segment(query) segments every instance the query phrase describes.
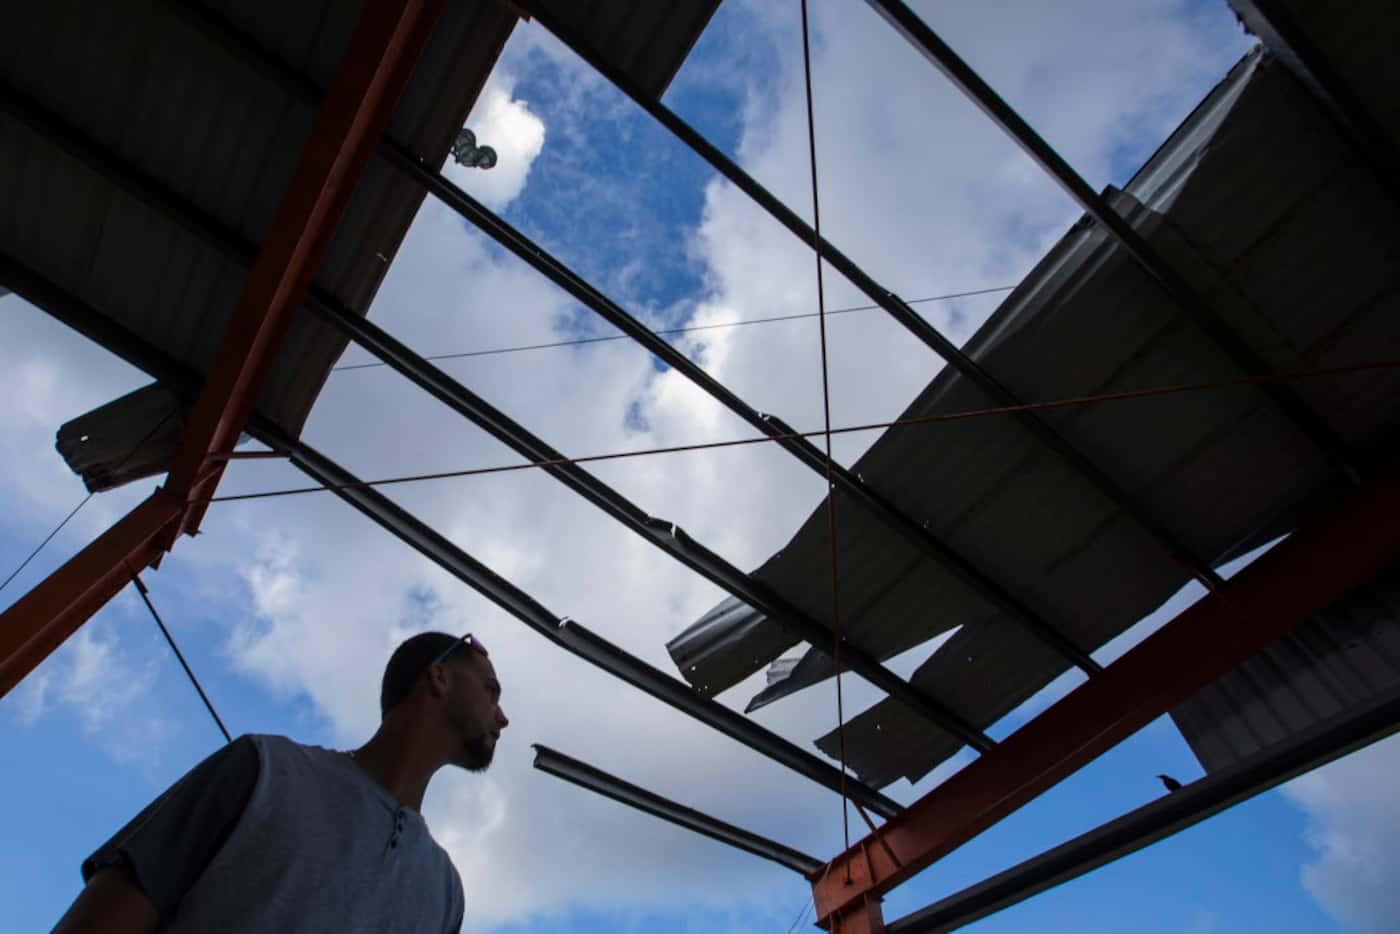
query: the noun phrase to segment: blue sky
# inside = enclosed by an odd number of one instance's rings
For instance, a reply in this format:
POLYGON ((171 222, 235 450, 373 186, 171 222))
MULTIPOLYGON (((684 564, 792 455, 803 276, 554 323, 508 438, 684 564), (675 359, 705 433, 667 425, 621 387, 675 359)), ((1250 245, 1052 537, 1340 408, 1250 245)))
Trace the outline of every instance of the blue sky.
MULTIPOLYGON (((393 642, 415 628, 474 629, 499 657, 513 728, 489 777, 440 779, 424 810, 468 884, 468 930, 516 932, 783 930, 801 910, 808 887, 794 876, 531 772, 527 745, 544 741, 651 788, 824 857, 840 847, 837 800, 560 654, 326 496, 212 508, 199 541, 184 541, 148 581, 155 601, 233 732, 276 732, 328 747, 358 744, 372 727, 378 670, 393 642)), ((493 175, 453 175, 626 307, 660 328, 812 310, 811 256, 629 103, 532 26, 519 29, 471 121, 481 140, 502 150, 493 175)), ((1065 198, 862 6, 816 3, 815 81, 827 236, 904 297, 1014 283, 1077 215, 1065 198)), ((14 930, 45 929, 77 893, 79 860, 221 740, 139 601, 128 592, 104 609, 0 709, 4 795, 0 896, 17 911, 14 930)), ((1085 0, 1055 17, 1035 5, 939 7, 925 16, 1096 185, 1123 181, 1249 45, 1222 3, 1144 3, 1139 10, 1085 0)), ((1386 922, 1326 887, 1329 847, 1358 829, 1317 782, 1297 793, 1269 793, 1174 838, 979 923, 975 929, 1176 932, 1382 930, 1386 922)), ((663 644, 719 596, 540 478, 519 475, 397 489, 391 495, 545 601, 668 671, 663 644)), ((460 361, 447 369, 567 453, 740 436, 744 429, 633 347, 617 343, 460 361)), ((375 320, 426 353, 610 334, 610 329, 432 203, 418 220, 372 311, 375 320)), ((51 448, 58 424, 147 380, 12 297, 0 299, 0 357, 15 380, 0 419, 7 474, 0 478, 0 574, 7 574, 83 493, 51 448)), ((797 76, 796 5, 727 2, 722 6, 666 100, 800 212, 810 212, 797 76)), ((779 548, 820 497, 821 486, 779 452, 757 450, 599 466, 598 475, 746 568, 779 548)), ((1200 769, 1167 721, 1159 721, 890 896, 885 914, 891 920, 1155 798, 1158 771, 1189 781, 1200 769)), ((366 476, 507 462, 507 454, 380 369, 332 375, 305 436, 366 476)), ((805 428, 821 417, 811 321, 682 337, 677 345, 757 406, 805 428)), ((891 417, 937 371, 937 361, 876 312, 832 321, 836 422, 891 417)), ((138 500, 147 483, 96 498, 0 597, 6 606, 138 500)), ((760 721, 803 745, 830 727, 829 685, 762 711, 760 721)), ((938 324, 962 339, 995 307, 995 298, 921 307, 938 324)), ((295 485, 298 476, 277 464, 238 464, 224 484, 228 492, 295 485)), ((864 304, 851 287, 832 276, 828 304, 864 304)), ((848 685, 848 711, 864 709, 876 696, 860 684, 848 685)), ((931 785, 889 789, 907 802, 931 785)), ((892 662, 907 674, 928 650, 892 662)), ((837 448, 848 462, 870 438, 837 448)), ((748 683, 723 698, 741 708, 748 683)))

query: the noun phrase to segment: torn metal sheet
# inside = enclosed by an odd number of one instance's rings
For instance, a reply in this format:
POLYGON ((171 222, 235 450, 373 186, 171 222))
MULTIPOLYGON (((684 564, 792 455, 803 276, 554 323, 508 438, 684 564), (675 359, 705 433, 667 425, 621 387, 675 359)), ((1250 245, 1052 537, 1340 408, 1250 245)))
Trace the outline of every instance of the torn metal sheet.
MULTIPOLYGON (((1393 226, 1373 208, 1384 196, 1285 70, 1257 51, 1239 65, 1111 203, 1278 372, 1387 360, 1400 354, 1400 268, 1393 226)), ((853 467, 854 472, 1080 645, 1097 648, 1157 608, 1191 578, 1189 570, 1009 417, 996 416, 891 429, 853 467)), ((1323 458, 1256 387, 1239 386, 1047 410, 1044 419, 1212 566, 1282 532, 1338 490, 1323 458)), ((1065 236, 967 344, 965 351, 1024 400, 1051 400, 1238 378, 1240 372, 1096 226, 1082 221, 1065 236)), ((838 499, 838 553, 844 637, 882 660, 962 625, 910 678, 913 684, 985 730, 1065 670, 1067 665, 945 570, 904 549, 884 527, 863 522, 838 499)), ((901 776, 916 779, 958 750, 959 741, 920 723, 887 699, 846 724, 846 755, 862 778, 879 787, 901 776)), ((712 692, 737 683, 781 655, 792 642, 761 616, 716 610, 669 645, 687 647, 682 675, 712 692)), ((1371 454, 1393 441, 1400 418, 1400 374, 1379 370, 1337 378, 1295 381, 1302 399, 1354 450, 1371 454)), ((825 505, 819 504, 791 542, 753 575, 830 623, 825 505)), ((989 401, 956 372, 946 367, 902 416, 934 416, 984 408, 989 401)), ((830 676, 831 667, 810 655, 773 673, 750 710, 830 676)), ((834 756, 834 733, 817 742, 834 756)))

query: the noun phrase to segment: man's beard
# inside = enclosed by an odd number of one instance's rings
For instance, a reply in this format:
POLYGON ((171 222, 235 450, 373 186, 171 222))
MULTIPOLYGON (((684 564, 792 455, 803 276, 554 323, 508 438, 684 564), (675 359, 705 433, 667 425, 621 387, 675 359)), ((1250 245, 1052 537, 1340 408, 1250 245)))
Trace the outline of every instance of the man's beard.
POLYGON ((464 745, 465 753, 458 765, 472 772, 482 772, 491 764, 494 754, 495 744, 489 734, 483 734, 470 740, 466 741, 464 745))

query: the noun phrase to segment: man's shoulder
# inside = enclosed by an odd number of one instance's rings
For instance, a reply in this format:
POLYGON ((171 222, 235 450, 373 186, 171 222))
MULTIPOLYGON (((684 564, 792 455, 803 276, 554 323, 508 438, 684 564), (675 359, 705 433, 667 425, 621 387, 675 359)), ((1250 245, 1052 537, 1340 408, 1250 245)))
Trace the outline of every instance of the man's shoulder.
POLYGON ((234 743, 246 742, 263 754, 283 754, 294 753, 311 754, 327 751, 320 747, 302 743, 287 736, 279 734, 269 734, 247 733, 237 738, 234 743))

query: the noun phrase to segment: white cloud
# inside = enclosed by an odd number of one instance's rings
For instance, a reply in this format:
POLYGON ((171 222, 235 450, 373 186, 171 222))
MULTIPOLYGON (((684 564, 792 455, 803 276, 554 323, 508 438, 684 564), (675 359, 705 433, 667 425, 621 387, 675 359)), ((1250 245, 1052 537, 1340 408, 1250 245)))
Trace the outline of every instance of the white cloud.
POLYGON ((444 171, 447 176, 493 210, 500 211, 516 198, 526 185, 531 166, 542 150, 546 136, 545 124, 524 102, 513 97, 514 80, 499 68, 484 87, 466 125, 474 132, 478 145, 489 146, 497 152, 498 164, 488 170, 463 167, 449 158, 444 171))
POLYGON ((105 610, 103 617, 88 624, 49 657, 17 688, 13 695, 18 705, 15 712, 18 723, 30 728, 62 712, 76 719, 85 733, 119 761, 126 763, 150 763, 162 738, 170 731, 170 724, 164 715, 149 716, 144 705, 154 686, 162 656, 150 654, 154 642, 135 649, 119 640, 111 619, 120 612, 124 598, 118 598, 118 607, 105 610))
POLYGON ((11 695, 18 707, 18 719, 24 726, 33 726, 44 713, 50 709, 49 692, 53 677, 52 672, 41 670, 33 673, 22 682, 11 695))
POLYGON ((1317 856, 1302 869, 1302 883, 1324 909, 1349 929, 1359 932, 1392 932, 1400 929, 1400 891, 1394 883, 1400 876, 1400 797, 1396 793, 1396 775, 1400 773, 1400 739, 1392 737, 1291 782, 1283 790, 1309 817, 1305 838, 1317 856))

